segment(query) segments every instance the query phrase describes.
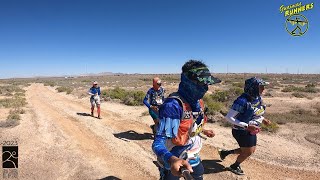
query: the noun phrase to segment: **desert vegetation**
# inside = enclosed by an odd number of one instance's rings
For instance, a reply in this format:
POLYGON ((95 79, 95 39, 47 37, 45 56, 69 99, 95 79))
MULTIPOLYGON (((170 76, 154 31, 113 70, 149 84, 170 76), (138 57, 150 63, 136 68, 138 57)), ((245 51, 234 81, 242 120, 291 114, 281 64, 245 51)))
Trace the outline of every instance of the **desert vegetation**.
POLYGON ((9 113, 5 121, 1 121, 0 123, 0 127, 13 127, 19 124, 19 120, 21 119, 20 115, 25 113, 25 110, 22 108, 27 105, 26 99, 25 96, 25 92, 26 92, 22 87, 29 85, 24 83, 23 85, 19 84, 15 82, 11 82, 10 84, 6 85, 2 85, 0 91, 0 96, 4 98, 0 98, 0 108, 10 109, 9 113))

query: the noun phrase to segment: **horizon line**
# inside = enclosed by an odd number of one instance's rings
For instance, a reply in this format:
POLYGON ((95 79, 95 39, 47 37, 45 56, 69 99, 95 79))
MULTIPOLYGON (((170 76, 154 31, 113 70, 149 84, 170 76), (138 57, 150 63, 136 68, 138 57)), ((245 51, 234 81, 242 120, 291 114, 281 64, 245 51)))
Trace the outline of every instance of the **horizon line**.
MULTIPOLYGON (((6 77, 2 78, 1 76, 0 79, 1 80, 21 79, 46 78, 69 78, 88 77, 108 76, 125 75, 177 75, 182 73, 123 73, 119 72, 115 73, 111 72, 101 72, 99 73, 89 73, 85 74, 69 75, 44 75, 26 76, 6 77)), ((256 72, 227 72, 229 73, 223 72, 211 72, 211 74, 221 74, 225 75, 230 74, 256 74, 275 75, 320 75, 320 71, 319 73, 280 73, 272 72, 274 73, 256 72)))

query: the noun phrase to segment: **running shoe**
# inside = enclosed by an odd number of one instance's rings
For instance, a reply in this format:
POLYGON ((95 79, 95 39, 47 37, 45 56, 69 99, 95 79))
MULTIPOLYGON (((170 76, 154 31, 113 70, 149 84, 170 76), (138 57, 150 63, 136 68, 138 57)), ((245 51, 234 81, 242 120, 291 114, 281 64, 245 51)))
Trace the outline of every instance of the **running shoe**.
POLYGON ((228 170, 238 175, 244 175, 245 174, 241 168, 240 166, 234 167, 231 165, 230 167, 226 168, 228 170))
POLYGON ((228 154, 226 150, 219 150, 218 152, 220 156, 220 159, 223 160, 225 159, 228 154))

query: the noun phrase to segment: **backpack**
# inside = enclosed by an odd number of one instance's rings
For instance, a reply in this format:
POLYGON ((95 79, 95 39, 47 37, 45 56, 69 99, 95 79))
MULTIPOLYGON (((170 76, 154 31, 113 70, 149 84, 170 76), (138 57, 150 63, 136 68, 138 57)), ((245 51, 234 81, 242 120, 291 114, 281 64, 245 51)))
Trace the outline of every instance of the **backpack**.
POLYGON ((207 121, 207 117, 204 112, 205 108, 204 102, 201 98, 199 101, 201 109, 200 112, 192 112, 191 106, 187 103, 185 101, 177 92, 170 94, 167 98, 167 99, 171 98, 177 100, 182 108, 183 108, 183 112, 182 117, 180 120, 180 125, 179 125, 177 137, 172 138, 171 140, 173 144, 178 146, 182 146, 186 144, 190 138, 196 136, 201 133, 204 125, 207 121), (199 116, 203 116, 203 119, 202 119, 200 124, 197 124, 196 121, 199 116))

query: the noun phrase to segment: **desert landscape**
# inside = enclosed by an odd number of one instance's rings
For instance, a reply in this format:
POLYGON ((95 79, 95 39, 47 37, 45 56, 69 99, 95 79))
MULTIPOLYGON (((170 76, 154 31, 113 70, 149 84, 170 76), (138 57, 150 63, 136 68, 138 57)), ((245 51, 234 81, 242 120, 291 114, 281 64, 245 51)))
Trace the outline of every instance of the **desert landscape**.
MULTIPOLYGON (((19 148, 19 179, 149 179, 159 179, 159 174, 156 162, 156 157, 151 148, 153 140, 152 131, 149 127, 153 122, 142 102, 146 92, 152 85, 152 78, 158 76, 163 80, 163 86, 166 90, 166 96, 177 90, 180 78, 178 74, 112 74, 102 75, 64 77, 46 77, 18 79, 6 79, 0 80, 0 141, 17 141, 19 148), (97 119, 90 116, 90 105, 88 91, 93 81, 97 81, 102 90, 102 119, 97 119)), ((253 179, 257 180, 270 179, 320 179, 320 75, 292 74, 230 74, 214 74, 221 79, 223 83, 211 86, 204 99, 208 107, 209 122, 205 126, 215 131, 216 136, 205 140, 201 155, 205 170, 204 179, 253 179), (258 76, 271 83, 264 92, 264 100, 267 105, 267 117, 273 122, 271 127, 263 127, 263 131, 258 136, 257 152, 241 166, 246 172, 246 176, 237 176, 223 169, 234 162, 235 156, 228 156, 224 161, 220 160, 217 150, 236 148, 237 144, 231 133, 231 126, 224 120, 224 116, 233 101, 243 90, 243 84, 245 79, 253 76, 258 76)))

